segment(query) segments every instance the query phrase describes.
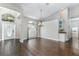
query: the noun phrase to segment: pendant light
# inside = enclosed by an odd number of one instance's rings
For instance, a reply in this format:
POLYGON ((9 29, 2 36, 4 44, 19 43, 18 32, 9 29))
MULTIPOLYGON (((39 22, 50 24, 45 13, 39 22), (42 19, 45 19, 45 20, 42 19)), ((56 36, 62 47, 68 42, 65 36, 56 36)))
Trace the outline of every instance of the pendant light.
POLYGON ((40 20, 38 22, 38 26, 41 26, 39 27, 43 26, 43 17, 42 13, 43 11, 41 7, 40 12, 40 20))

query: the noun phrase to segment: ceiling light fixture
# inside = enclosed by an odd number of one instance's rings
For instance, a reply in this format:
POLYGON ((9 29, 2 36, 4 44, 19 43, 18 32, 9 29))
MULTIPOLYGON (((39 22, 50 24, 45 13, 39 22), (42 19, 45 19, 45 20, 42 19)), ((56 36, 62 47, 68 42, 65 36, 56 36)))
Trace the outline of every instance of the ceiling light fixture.
POLYGON ((29 21, 29 24, 32 24, 33 22, 34 21, 29 21))
POLYGON ((38 23, 39 26, 42 26, 43 24, 43 19, 44 19, 42 14, 43 10, 41 7, 40 12, 40 19, 38 23))

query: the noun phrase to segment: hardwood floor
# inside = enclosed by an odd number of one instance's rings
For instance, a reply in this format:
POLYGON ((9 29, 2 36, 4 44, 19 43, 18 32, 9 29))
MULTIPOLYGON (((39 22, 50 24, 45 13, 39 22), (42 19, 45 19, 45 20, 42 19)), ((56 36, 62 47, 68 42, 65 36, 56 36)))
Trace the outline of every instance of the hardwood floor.
POLYGON ((32 39, 27 41, 26 39, 24 42, 25 43, 20 43, 19 40, 9 40, 1 41, 0 44, 0 55, 3 56, 78 56, 79 54, 79 49, 77 49, 73 48, 71 43, 62 43, 50 40, 37 38, 38 39, 32 39))

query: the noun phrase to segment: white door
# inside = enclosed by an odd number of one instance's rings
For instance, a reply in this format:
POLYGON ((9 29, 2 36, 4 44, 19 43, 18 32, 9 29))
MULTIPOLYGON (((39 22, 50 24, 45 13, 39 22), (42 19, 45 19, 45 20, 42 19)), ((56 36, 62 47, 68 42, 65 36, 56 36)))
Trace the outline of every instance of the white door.
POLYGON ((29 30, 28 28, 29 34, 28 32, 29 36, 28 34, 29 38, 35 38, 36 36, 36 29, 34 25, 30 24, 29 25, 29 30))
POLYGON ((15 23, 11 22, 4 22, 6 21, 2 22, 2 40, 10 39, 14 39, 15 37, 15 23))

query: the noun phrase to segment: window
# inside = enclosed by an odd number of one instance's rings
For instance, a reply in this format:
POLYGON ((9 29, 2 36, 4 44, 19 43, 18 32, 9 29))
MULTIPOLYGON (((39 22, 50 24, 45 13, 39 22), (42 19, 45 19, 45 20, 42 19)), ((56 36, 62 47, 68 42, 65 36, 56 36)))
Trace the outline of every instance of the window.
POLYGON ((9 14, 3 14, 2 16, 2 20, 5 21, 14 22, 15 17, 13 15, 9 14))

